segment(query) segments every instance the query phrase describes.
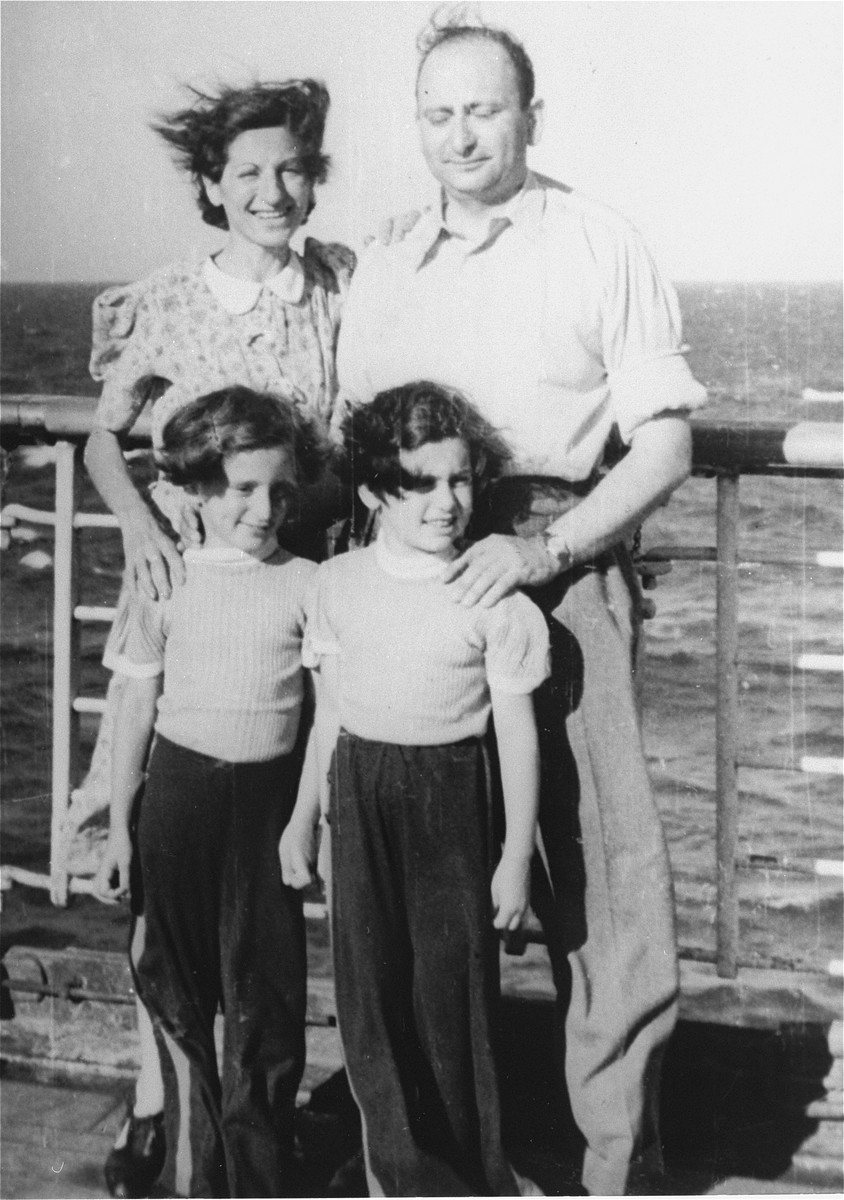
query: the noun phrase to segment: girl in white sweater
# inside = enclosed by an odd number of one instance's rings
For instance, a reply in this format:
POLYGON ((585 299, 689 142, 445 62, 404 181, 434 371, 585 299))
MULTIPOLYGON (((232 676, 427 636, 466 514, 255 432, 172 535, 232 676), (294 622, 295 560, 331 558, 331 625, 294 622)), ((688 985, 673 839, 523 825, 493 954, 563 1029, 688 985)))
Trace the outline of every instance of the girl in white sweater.
MULTIPOLYGON (((503 1152, 493 1039, 498 930, 518 929, 527 909, 538 795, 538 753, 532 694, 548 673, 548 634, 542 614, 523 594, 513 594, 491 608, 466 608, 452 602, 441 578, 463 541, 476 502, 509 456, 499 436, 464 398, 425 381, 393 389, 351 413, 344 432, 349 465, 363 503, 379 518, 376 543, 321 564, 309 610, 304 656, 317 668, 317 783, 332 759, 328 810, 332 853, 333 939, 338 1017, 350 1083, 361 1112, 370 1195, 510 1195, 533 1188, 517 1178, 503 1152), (492 712, 495 723, 506 824, 503 849, 496 866, 491 834, 490 767, 484 736, 492 712)), ((310 881, 317 798, 303 783, 300 802, 281 840, 284 880, 298 887, 310 881)))
POLYGON ((167 477, 194 495, 204 531, 203 547, 185 551, 186 582, 164 601, 138 595, 119 614, 103 661, 128 677, 116 723, 110 833, 96 888, 111 900, 130 890, 133 910, 146 918, 135 925, 130 955, 140 996, 152 1016, 164 1077, 166 1157, 158 1187, 166 1195, 282 1196, 298 1194, 292 1152, 294 1103, 304 1064, 305 942, 301 895, 283 884, 275 847, 294 805, 299 774, 296 746, 303 691, 301 653, 305 600, 316 566, 279 548, 275 532, 302 485, 316 481, 325 460, 325 446, 312 421, 285 399, 234 386, 199 398, 178 411, 165 425, 158 460, 167 477), (219 1006, 226 1014, 222 1075, 218 1074, 213 1027, 219 1006), (152 737, 143 802, 136 806, 152 737))

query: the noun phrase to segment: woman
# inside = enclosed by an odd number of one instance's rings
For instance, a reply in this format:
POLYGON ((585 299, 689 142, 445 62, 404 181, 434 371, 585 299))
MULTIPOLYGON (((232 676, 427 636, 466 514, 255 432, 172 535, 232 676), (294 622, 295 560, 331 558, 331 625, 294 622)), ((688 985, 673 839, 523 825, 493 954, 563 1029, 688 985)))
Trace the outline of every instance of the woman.
MULTIPOLYGON (((121 444, 147 401, 152 402, 153 442, 176 407, 200 395, 235 383, 283 394, 329 421, 336 393, 335 350, 342 304, 355 259, 348 249, 307 239, 300 255, 289 244, 314 207, 314 190, 327 177, 328 159, 321 149, 330 96, 324 86, 307 78, 239 89, 223 88, 215 96, 198 93, 192 106, 163 117, 154 126, 192 179, 203 221, 228 233, 220 250, 201 263, 174 263, 139 283, 110 288, 94 304, 91 373, 104 387, 84 459, 98 491, 119 520, 123 538, 127 586, 164 598, 185 579, 181 556, 172 532, 182 523, 181 498, 156 485, 154 506, 140 494, 126 467, 121 444)), ((111 1195, 146 1195, 163 1161, 161 1073, 148 1016, 140 1004, 141 1067, 134 1103, 105 1166, 111 1195)), ((97 786, 96 774, 108 773, 110 730, 118 694, 112 684, 86 791, 107 793, 108 784, 97 786)), ((302 522, 319 530, 330 521, 332 496, 309 494, 301 498, 302 522)))
POLYGON ((228 232, 222 249, 201 263, 176 263, 135 284, 109 289, 95 300, 91 373, 104 387, 84 459, 97 489, 120 521, 129 582, 154 597, 184 577, 178 551, 132 483, 122 455, 121 437, 131 428, 147 400, 153 402, 153 441, 175 407, 200 394, 235 383, 284 394, 328 419, 336 392, 334 357, 342 302, 355 260, 348 249, 307 239, 301 256, 289 244, 314 207, 314 188, 326 178, 328 161, 321 149, 329 98, 326 88, 311 79, 222 90, 217 96, 199 94, 193 106, 164 117, 153 127, 175 151, 178 163, 191 174, 203 221, 228 232))

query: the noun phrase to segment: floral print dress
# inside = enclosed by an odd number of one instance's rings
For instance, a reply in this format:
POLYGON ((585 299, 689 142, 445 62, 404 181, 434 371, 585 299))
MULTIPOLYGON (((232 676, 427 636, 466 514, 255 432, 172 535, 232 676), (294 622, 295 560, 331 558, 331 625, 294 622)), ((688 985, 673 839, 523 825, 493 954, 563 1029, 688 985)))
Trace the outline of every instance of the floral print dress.
POLYGON ((302 256, 292 252, 285 269, 262 285, 224 275, 209 258, 199 264, 179 263, 164 268, 141 282, 110 288, 95 299, 93 311, 93 343, 89 371, 104 386, 96 417, 97 424, 116 433, 129 431, 147 401, 153 402, 153 441, 176 407, 206 392, 237 384, 277 392, 304 405, 328 422, 337 390, 335 355, 342 306, 355 261, 352 252, 339 245, 327 245, 308 238, 302 256))

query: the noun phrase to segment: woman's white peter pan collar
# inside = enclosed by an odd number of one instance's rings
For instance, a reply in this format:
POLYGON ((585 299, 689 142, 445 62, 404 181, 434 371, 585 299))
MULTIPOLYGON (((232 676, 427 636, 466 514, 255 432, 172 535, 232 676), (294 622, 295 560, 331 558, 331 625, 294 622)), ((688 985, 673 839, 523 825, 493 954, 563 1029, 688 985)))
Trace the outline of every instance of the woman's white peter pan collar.
POLYGON ((296 304, 303 298, 305 283, 305 271, 300 257, 291 249, 287 264, 277 274, 262 283, 238 278, 221 271, 212 258, 206 259, 203 265, 203 278, 215 298, 227 312, 233 315, 242 315, 252 310, 257 304, 262 288, 270 289, 283 303, 296 304))
POLYGON ((383 533, 379 532, 374 545, 375 556, 378 564, 387 574, 395 578, 411 580, 436 579, 443 574, 449 563, 438 557, 421 551, 400 555, 391 551, 384 542, 383 533))
POLYGON ((201 546, 189 547, 184 551, 184 562, 207 563, 240 564, 244 565, 253 564, 257 561, 265 561, 278 551, 278 542, 274 540, 261 553, 254 555, 233 547, 221 547, 209 548, 201 546))

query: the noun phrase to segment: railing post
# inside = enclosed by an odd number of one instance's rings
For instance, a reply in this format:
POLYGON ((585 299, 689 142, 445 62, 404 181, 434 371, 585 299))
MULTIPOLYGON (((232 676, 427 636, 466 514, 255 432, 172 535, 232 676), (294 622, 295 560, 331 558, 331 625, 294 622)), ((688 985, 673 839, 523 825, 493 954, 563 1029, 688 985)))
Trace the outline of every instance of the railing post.
POLYGON ((716 685, 717 917, 717 972, 720 977, 735 978, 737 974, 739 919, 736 866, 738 843, 738 686, 737 669, 738 647, 738 550, 739 476, 719 474, 717 481, 716 685))
POLYGON ((76 448, 72 442, 60 441, 56 443, 56 485, 55 504, 56 513, 54 557, 52 800, 51 835, 51 893, 54 904, 67 904, 68 880, 62 849, 63 832, 72 789, 77 779, 79 740, 79 718, 72 706, 78 689, 79 667, 79 629, 73 615, 77 600, 77 535, 74 529, 74 518, 78 504, 79 485, 76 448))

